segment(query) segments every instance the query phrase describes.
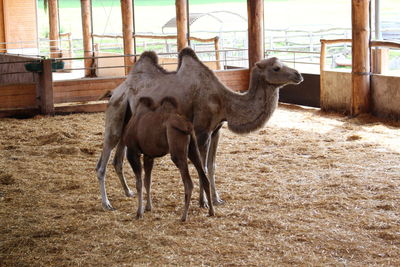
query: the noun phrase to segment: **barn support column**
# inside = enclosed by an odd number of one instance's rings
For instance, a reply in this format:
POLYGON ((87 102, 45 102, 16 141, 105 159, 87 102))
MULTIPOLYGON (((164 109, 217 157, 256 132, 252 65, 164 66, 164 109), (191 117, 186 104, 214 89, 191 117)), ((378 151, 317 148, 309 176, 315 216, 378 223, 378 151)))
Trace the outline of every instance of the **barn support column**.
POLYGON ((264 0, 247 0, 248 18, 248 48, 249 68, 253 67, 257 61, 259 61, 264 58, 264 27, 263 23, 264 13, 264 0))
POLYGON ((177 47, 178 51, 180 51, 184 48, 188 46, 188 23, 187 4, 187 0, 176 0, 176 15, 177 35, 177 47))
POLYGON ((61 57, 59 43, 59 30, 58 9, 58 1, 56 0, 48 0, 49 25, 49 29, 50 49, 50 57, 53 58, 57 58, 61 57))
POLYGON ((93 58, 92 43, 92 36, 91 13, 91 0, 81 0, 81 5, 82 27, 83 41, 84 55, 85 77, 94 77, 95 75, 95 71, 92 67, 94 62, 92 56, 93 58))
MULTIPOLYGON (((126 55, 130 55, 134 54, 133 30, 133 11, 132 0, 121 0, 122 25, 123 38, 124 48, 124 54, 126 55)), ((124 56, 124 60, 125 70, 125 74, 129 74, 130 67, 132 64, 131 57, 124 56)))
POLYGON ((356 115, 369 112, 370 108, 370 38, 369 29, 370 9, 369 11, 370 4, 370 0, 352 0, 352 90, 351 111, 352 115, 356 115))
POLYGON ((53 91, 52 68, 52 64, 51 59, 47 59, 42 62, 43 67, 43 71, 39 73, 39 104, 41 113, 47 115, 53 115, 54 113, 54 106, 53 91))

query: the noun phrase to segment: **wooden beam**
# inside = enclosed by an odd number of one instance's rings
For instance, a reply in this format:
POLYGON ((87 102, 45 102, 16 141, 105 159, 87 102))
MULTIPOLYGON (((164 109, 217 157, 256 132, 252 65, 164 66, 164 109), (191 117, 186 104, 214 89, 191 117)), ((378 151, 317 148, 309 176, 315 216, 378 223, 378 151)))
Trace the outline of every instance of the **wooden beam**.
POLYGON ((50 57, 53 58, 57 58, 61 57, 60 53, 59 40, 59 30, 58 9, 58 1, 56 0, 48 0, 49 25, 49 29, 50 51, 50 57))
MULTIPOLYGON (((130 55, 134 54, 133 30, 133 13, 132 0, 121 0, 121 4, 122 24, 123 39, 124 47, 124 53, 125 55, 130 54, 130 55)), ((129 74, 130 67, 133 63, 130 57, 124 57, 125 73, 125 74, 129 74)))
MULTIPOLYGON (((81 0, 81 7, 82 25, 83 43, 84 53, 84 57, 91 57, 93 56, 92 45, 92 40, 91 36, 92 32, 91 21, 91 0, 81 0)), ((95 76, 94 69, 92 69, 93 63, 93 59, 91 58, 86 58, 88 59, 84 59, 85 73, 85 77, 93 77, 95 76)))
POLYGON ((6 40, 5 35, 5 28, 4 13, 4 9, 3 5, 4 5, 3 1, 0 1, 0 53, 4 53, 7 52, 6 47, 6 43, 5 45, 6 40))
POLYGON ((369 112, 370 108, 370 51, 369 20, 370 15, 369 8, 370 0, 352 0, 352 78, 352 92, 351 111, 352 115, 369 112))
POLYGON ((39 104, 41 111, 42 114, 49 115, 53 115, 54 113, 53 91, 52 70, 52 63, 50 59, 45 59, 47 60, 43 60, 43 71, 40 73, 39 78, 39 104))
POLYGON ((263 25, 264 13, 264 0, 247 0, 248 18, 248 50, 249 64, 249 68, 252 68, 255 64, 257 62, 264 58, 264 29, 263 25))
POLYGON ((177 43, 178 51, 182 50, 184 48, 188 45, 187 36, 188 32, 187 25, 188 20, 187 7, 187 0, 176 0, 176 15, 177 35, 177 43))

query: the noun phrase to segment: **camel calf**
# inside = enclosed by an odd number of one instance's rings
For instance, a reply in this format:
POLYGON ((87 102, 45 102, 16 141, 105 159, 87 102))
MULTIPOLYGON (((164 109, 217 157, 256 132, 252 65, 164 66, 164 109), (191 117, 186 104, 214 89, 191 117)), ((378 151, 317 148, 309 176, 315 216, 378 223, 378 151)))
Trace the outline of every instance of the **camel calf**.
POLYGON ((187 157, 191 160, 197 170, 201 183, 205 190, 209 205, 209 215, 214 216, 213 202, 211 200, 210 183, 203 168, 192 123, 184 117, 178 113, 178 106, 176 100, 171 97, 167 97, 163 98, 159 106, 155 106, 153 99, 145 96, 139 99, 137 111, 134 116, 130 119, 128 124, 124 133, 123 141, 127 147, 127 157, 130 164, 136 177, 136 185, 138 196, 138 201, 137 218, 143 217, 143 200, 141 170, 140 154, 144 154, 144 168, 145 174, 144 183, 147 193, 146 212, 152 209, 151 193, 151 173, 153 166, 154 158, 163 156, 170 153, 172 161, 179 169, 183 181, 185 192, 185 201, 183 214, 181 220, 186 222, 193 188, 193 183, 190 176, 188 168, 187 157))

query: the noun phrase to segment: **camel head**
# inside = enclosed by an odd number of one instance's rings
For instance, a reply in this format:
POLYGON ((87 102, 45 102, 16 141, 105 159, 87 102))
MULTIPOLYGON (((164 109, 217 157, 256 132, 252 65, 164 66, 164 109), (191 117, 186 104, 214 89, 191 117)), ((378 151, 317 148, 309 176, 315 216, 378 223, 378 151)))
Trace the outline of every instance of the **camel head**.
POLYGON ((267 83, 275 85, 283 86, 289 84, 298 84, 302 82, 303 78, 301 74, 296 70, 289 67, 282 63, 281 63, 279 59, 275 57, 273 57, 266 59, 262 60, 256 63, 256 66, 254 67, 259 74, 267 83))

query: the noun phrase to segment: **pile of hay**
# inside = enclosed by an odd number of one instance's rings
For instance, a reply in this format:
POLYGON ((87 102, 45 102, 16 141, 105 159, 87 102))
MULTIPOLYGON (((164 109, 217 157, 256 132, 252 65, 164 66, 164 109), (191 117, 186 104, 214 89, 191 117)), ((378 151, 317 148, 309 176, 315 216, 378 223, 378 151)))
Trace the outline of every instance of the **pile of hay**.
MULTIPOLYGON (((2 266, 67 266, 198 265, 349 265, 358 266, 377 265, 400 266, 400 125, 387 124, 367 117, 349 119, 341 116, 281 106, 266 127, 259 131, 246 136, 236 136, 223 127, 217 162, 217 184, 225 205, 216 207, 216 217, 207 217, 207 210, 198 207, 198 178, 191 165, 191 171, 196 188, 187 224, 179 221, 183 205, 183 187, 178 171, 167 157, 157 160, 154 168, 153 183, 154 210, 141 220, 134 219, 137 206, 136 198, 126 198, 111 164, 108 169, 107 186, 111 202, 119 210, 112 212, 102 211, 97 180, 94 169, 101 150, 104 121, 104 113, 49 117, 38 117, 23 120, 0 119, 0 261, 2 266)), ((134 189, 132 170, 125 164, 129 185, 134 189)))

